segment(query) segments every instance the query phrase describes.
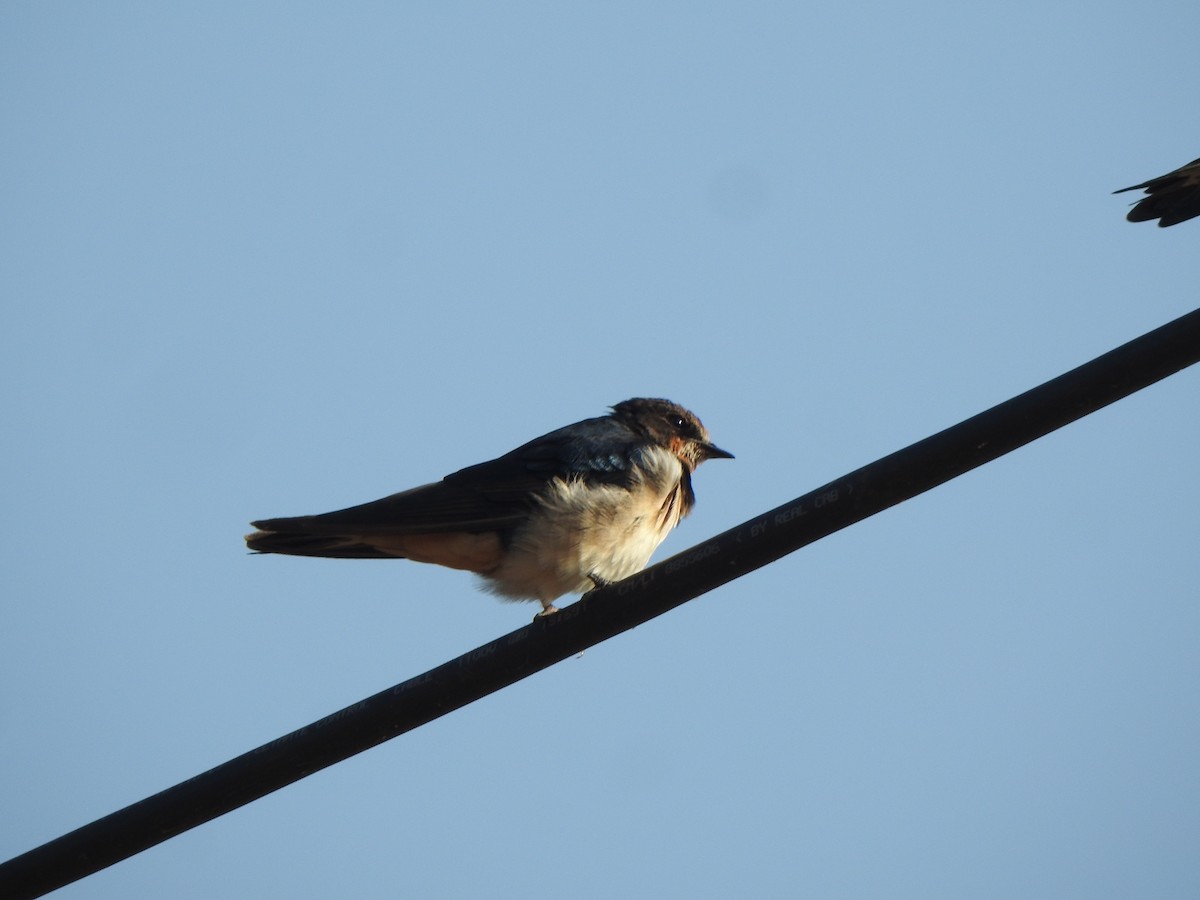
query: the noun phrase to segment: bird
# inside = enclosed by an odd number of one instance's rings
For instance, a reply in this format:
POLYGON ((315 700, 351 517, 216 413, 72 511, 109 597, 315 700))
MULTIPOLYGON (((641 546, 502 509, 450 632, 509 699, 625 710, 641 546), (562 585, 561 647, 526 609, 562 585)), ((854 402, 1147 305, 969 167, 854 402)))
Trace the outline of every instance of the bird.
POLYGON ((634 398, 615 404, 608 415, 587 419, 550 432, 492 460, 458 470, 440 480, 346 509, 315 515, 253 520, 255 532, 244 537, 248 548, 256 552, 332 558, 403 558, 472 572, 481 576, 483 589, 509 600, 538 600, 543 607, 534 619, 558 612, 552 601, 566 594, 602 587, 641 571, 664 538, 695 505, 692 474, 703 461, 734 456, 713 444, 698 416, 682 406, 666 399, 634 398))
POLYGON ((1172 172, 1114 192, 1119 193, 1143 188, 1148 196, 1140 200, 1128 213, 1126 217, 1129 222, 1141 222, 1159 219, 1158 227, 1167 227, 1200 216, 1200 159, 1196 159, 1172 172))

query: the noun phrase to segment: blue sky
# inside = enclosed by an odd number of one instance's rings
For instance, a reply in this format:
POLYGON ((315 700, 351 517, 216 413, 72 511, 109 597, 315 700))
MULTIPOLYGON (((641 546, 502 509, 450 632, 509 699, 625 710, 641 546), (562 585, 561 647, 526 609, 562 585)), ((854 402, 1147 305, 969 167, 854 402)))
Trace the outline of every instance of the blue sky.
MULTIPOLYGON (((535 610, 478 593, 468 575, 414 564, 249 557, 240 541, 250 519, 335 509, 438 478, 631 396, 666 396, 692 407, 737 460, 707 464, 695 478, 699 507, 659 551, 660 559, 1065 371, 1196 306, 1198 222, 1163 230, 1122 220, 1132 196, 1109 194, 1200 156, 1195 97, 1200 6, 1193 3, 506 4, 12 3, 0 10, 0 374, 4 432, 0 661, 0 857, 22 852, 524 625, 535 610)), ((1200 887, 1200 587, 1199 370, 1189 370, 988 466, 822 542, 513 687, 60 891, 63 898, 181 897, 1195 897, 1200 887)))

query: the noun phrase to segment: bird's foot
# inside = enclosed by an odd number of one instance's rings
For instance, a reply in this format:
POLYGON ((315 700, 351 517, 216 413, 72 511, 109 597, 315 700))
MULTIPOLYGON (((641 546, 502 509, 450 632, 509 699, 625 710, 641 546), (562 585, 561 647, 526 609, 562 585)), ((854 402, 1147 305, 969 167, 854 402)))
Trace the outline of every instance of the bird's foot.
POLYGON ((550 604, 546 604, 541 611, 534 615, 533 620, 535 622, 543 618, 559 612, 558 608, 550 604))
POLYGON ((594 573, 589 573, 588 578, 593 584, 595 589, 602 589, 614 583, 594 573))

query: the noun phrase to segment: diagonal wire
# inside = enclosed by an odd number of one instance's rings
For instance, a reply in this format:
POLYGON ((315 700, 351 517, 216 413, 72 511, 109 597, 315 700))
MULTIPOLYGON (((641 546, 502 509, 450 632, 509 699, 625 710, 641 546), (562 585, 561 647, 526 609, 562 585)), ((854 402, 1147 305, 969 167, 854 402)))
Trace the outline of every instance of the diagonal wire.
POLYGON ((0 897, 36 897, 84 877, 340 761, 433 720, 646 621, 836 531, 930 489, 1200 361, 1200 310, 1196 310, 1012 399, 857 470, 626 579, 589 594, 556 615, 542 619, 212 769, 0 864, 0 897))

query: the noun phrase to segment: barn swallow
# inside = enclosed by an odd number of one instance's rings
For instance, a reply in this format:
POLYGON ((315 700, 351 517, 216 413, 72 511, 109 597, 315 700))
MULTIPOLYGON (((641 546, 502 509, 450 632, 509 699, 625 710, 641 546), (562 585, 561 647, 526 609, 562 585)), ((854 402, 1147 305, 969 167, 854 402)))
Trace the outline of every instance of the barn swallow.
POLYGON ((562 427, 495 459, 457 471, 438 481, 354 507, 318 515, 252 521, 257 530, 245 538, 251 551, 334 558, 405 558, 470 571, 482 576, 484 589, 508 599, 541 601, 540 617, 557 611, 551 602, 566 593, 581 593, 642 571, 661 541, 695 505, 691 474, 704 460, 733 456, 710 442, 708 431, 693 413, 670 400, 635 398, 614 405, 610 414, 562 427))
POLYGON ((1119 193, 1143 188, 1148 196, 1137 202, 1127 215, 1127 220, 1131 222, 1150 221, 1157 218, 1159 227, 1167 227, 1200 216, 1200 158, 1164 175, 1114 192, 1119 193))

